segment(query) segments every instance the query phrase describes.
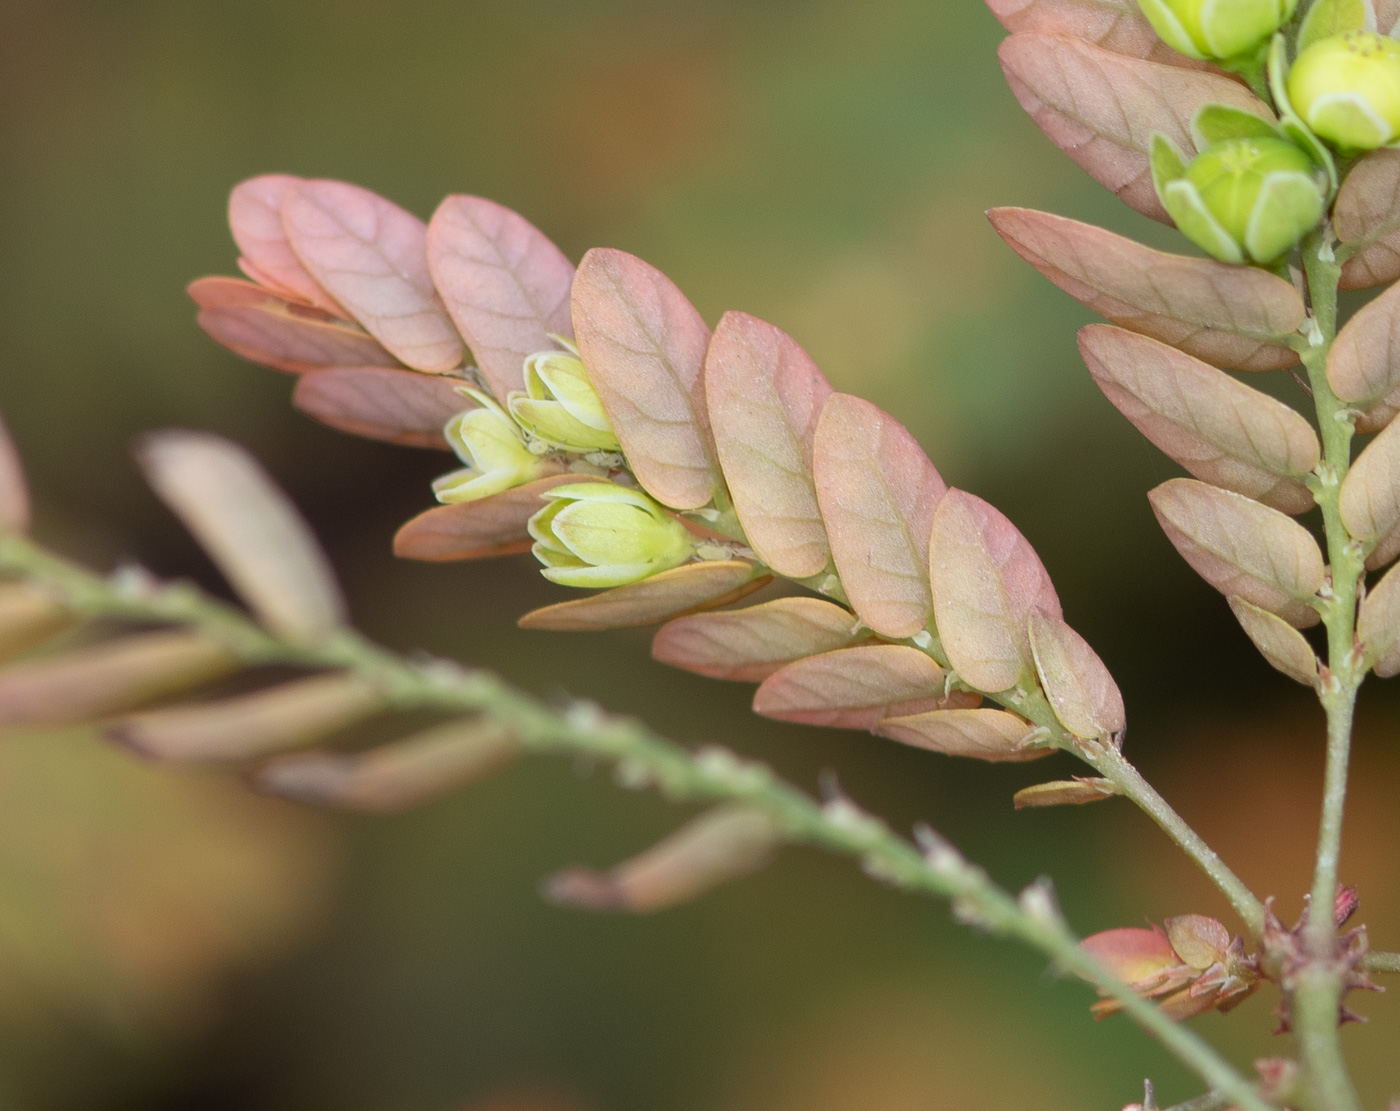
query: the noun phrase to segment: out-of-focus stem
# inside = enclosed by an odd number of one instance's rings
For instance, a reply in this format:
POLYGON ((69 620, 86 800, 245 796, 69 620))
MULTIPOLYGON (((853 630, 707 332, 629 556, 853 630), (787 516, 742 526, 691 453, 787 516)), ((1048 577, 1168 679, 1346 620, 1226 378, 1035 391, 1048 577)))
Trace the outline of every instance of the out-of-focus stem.
POLYGON ((501 725, 528 750, 589 756, 615 763, 628 783, 651 785, 673 800, 741 802, 770 816, 786 841, 813 845, 858 859, 868 874, 902 889, 949 898, 962 919, 996 933, 1021 940, 1050 957, 1056 965, 1095 984, 1175 1056, 1243 1111, 1273 1111, 1244 1076, 1187 1026, 1178 1023, 1109 972, 1077 942, 1042 888, 1033 888, 1040 898, 1017 900, 949 846, 938 844, 925 852, 844 798, 823 804, 776 777, 769 768, 715 748, 692 753, 658 736, 638 722, 609 715, 589 703, 558 711, 514 689, 495 676, 447 661, 409 661, 350 632, 319 645, 283 643, 236 610, 187 585, 167 586, 146 578, 123 582, 103 578, 48 553, 20 535, 0 533, 0 570, 43 585, 54 597, 86 616, 174 622, 218 638, 247 663, 283 663, 317 668, 337 667, 375 679, 399 707, 474 711, 501 725))

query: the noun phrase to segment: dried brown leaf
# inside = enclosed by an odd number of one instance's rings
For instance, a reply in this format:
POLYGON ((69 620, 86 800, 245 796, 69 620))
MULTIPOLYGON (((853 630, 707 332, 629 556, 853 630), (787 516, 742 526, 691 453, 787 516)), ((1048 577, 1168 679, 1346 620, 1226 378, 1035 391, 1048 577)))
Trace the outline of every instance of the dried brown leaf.
POLYGON ((652 645, 652 656, 662 663, 715 678, 760 682, 794 660, 853 646, 871 635, 850 612, 832 603, 809 597, 788 597, 741 610, 699 614, 673 620, 658 630, 652 645))
POLYGON ((449 450, 442 429, 452 416, 475 405, 457 391, 464 381, 459 378, 375 367, 340 367, 326 369, 300 378, 292 396, 296 408, 323 423, 347 433, 406 446, 449 450))
POLYGON ((1242 384, 1219 370, 1153 339, 1104 325, 1092 325, 1080 331, 1080 350, 1093 377, 1108 399, 1152 442, 1199 479, 1245 495, 1289 514, 1302 513, 1313 506, 1312 493, 1299 481, 1319 464, 1320 448, 1316 434, 1306 419, 1282 402, 1242 384))
POLYGON ((1063 34, 1021 33, 1004 40, 999 52, 1004 72, 1021 105, 1048 136, 1090 174, 1135 209, 1155 219, 1169 222, 1152 182, 1147 155, 1153 134, 1160 132, 1182 149, 1192 148, 1190 123, 1197 110, 1207 103, 1221 103, 1271 119, 1269 109, 1237 82, 1224 76, 1126 57, 1063 34))
POLYGON ((1388 678, 1400 673, 1400 567, 1393 568, 1367 594, 1361 605, 1358 616, 1357 639, 1367 661, 1371 663, 1379 677, 1388 678))
POLYGON ((753 563, 735 561, 690 563, 637 582, 579 599, 545 607, 524 615, 518 623, 521 628, 560 631, 594 631, 650 625, 687 614, 730 604, 760 589, 772 579, 753 563))
POLYGON ((1400 423, 1393 423, 1372 440, 1356 459, 1342 484, 1339 502, 1340 516, 1349 533, 1364 543, 1376 543, 1400 526, 1400 423))
POLYGON ((573 286, 572 309, 576 336, 583 361, 637 479, 656 499, 677 510, 704 507, 722 483, 711 440, 702 366, 711 334, 698 312, 664 274, 634 256, 613 249, 593 249, 582 260, 573 286))
POLYGON ((896 638, 911 637, 925 628, 932 611, 933 601, 928 580, 928 541, 934 513, 947 488, 938 472, 908 430, 873 404, 851 395, 833 393, 824 406, 816 432, 814 470, 817 493, 837 571, 855 612, 878 634, 896 638))
POLYGON ((425 224, 415 216, 368 190, 341 181, 301 181, 287 190, 282 207, 283 224, 289 241, 306 270, 371 334, 402 363, 419 371, 444 372, 461 365, 463 351, 461 340, 437 296, 428 266, 425 224))
POLYGON ((591 910, 649 913, 682 905, 724 883, 756 871, 766 863, 782 839, 781 829, 771 817, 750 807, 729 804, 702 815, 645 852, 604 873, 579 868, 566 870, 548 879, 544 893, 555 902, 591 910))
POLYGON ((249 276, 271 287, 322 309, 338 317, 348 318, 349 314, 328 294, 303 266, 287 239, 281 216, 282 205, 288 191, 302 180, 294 176, 282 174, 267 174, 243 181, 231 191, 228 208, 228 218, 233 237, 243 256, 239 264, 249 276))
POLYGON ((138 457, 149 484, 199 541, 235 589, 270 630, 294 640, 311 641, 325 637, 344 624, 345 604, 329 562, 299 512, 256 460, 240 446, 209 433, 169 430, 144 436, 138 447, 138 457))
POLYGON ((1310 602, 1324 583, 1324 562, 1313 535, 1287 516, 1240 495, 1191 479, 1173 479, 1148 493, 1152 508, 1169 539, 1198 574, 1226 596, 1237 595, 1302 629, 1320 620, 1310 602))
POLYGON ((31 503, 21 457, 4 421, 0 417, 0 531, 27 532, 31 521, 31 503))
POLYGON ((1227 601, 1244 631, 1271 666, 1298 682, 1310 686, 1316 683, 1318 672, 1317 660, 1310 644, 1294 627, 1279 617, 1236 596, 1231 596, 1227 601))
POLYGON ((1036 808, 1066 805, 1082 805, 1114 797, 1118 792, 1114 784, 1105 778, 1077 778, 1065 781, 1053 781, 1022 789, 1013 796, 1014 809, 1036 808))
POLYGON ((196 322, 216 342, 251 361, 292 373, 302 373, 332 366, 367 366, 400 367, 400 363, 372 336, 354 324, 249 282, 225 277, 205 277, 190 283, 187 292, 201 308, 196 322))
POLYGON ((1008 519, 988 503, 964 491, 949 490, 934 516, 929 567, 939 634, 952 667, 969 685, 990 693, 1008 690, 1033 676, 1033 663, 1027 629, 1031 612, 1037 609, 1059 618, 1060 605, 1046 570, 1031 546, 1008 519))
POLYGON ((230 763, 253 759, 316 742, 330 734, 365 721, 387 708, 389 698, 379 683, 346 672, 304 678, 236 697, 149 711, 126 718, 108 727, 109 738, 151 760, 180 763, 230 763))
POLYGON ((1036 610, 1031 613, 1028 628, 1035 665, 1043 689, 1058 720, 1073 736, 1093 740, 1107 740, 1120 734, 1126 725, 1125 709, 1120 691, 1107 668, 1086 641, 1061 619, 1036 610))
POLYGON ((425 511, 402 526, 394 538, 394 553, 401 558, 437 562, 477 559, 516 554, 530 550, 531 540, 526 526, 529 518, 545 506, 542 494, 558 485, 603 480, 588 475, 560 474, 541 479, 480 500, 437 507, 425 511))
POLYGON ((528 355, 554 348, 551 334, 573 338, 569 295, 575 267, 548 238, 520 215, 485 198, 454 194, 443 201, 429 223, 427 245, 429 264, 438 292, 496 397, 503 400, 510 391, 524 389, 523 362, 528 355))
POLYGON ((1297 364, 1298 354, 1283 343, 1303 325, 1306 307, 1293 285, 1263 270, 1156 251, 1114 233, 1067 218, 1026 209, 1000 208, 987 213, 995 229, 1017 253, 1072 297, 1120 326, 1157 338, 1215 366, 1252 371, 1277 369, 1297 364))
POLYGON ((261 789, 303 802, 361 812, 394 813, 426 803, 482 779, 520 756, 524 749, 501 724, 474 719, 450 722, 361 753, 311 752, 278 757, 257 769, 252 780, 261 789))
POLYGON ((873 731, 880 735, 905 744, 949 755, 970 757, 995 762, 1025 762, 1049 755, 1054 750, 1024 746, 1035 729, 1031 724, 1011 713, 990 709, 946 709, 899 717, 885 718, 873 731))
POLYGON ((1340 189, 1334 206, 1333 227, 1339 239, 1353 254, 1344 264, 1341 282, 1344 289, 1359 289, 1389 283, 1400 277, 1400 150, 1380 149, 1364 157, 1350 170, 1340 189))
POLYGON ((0 672, 0 727, 81 724, 239 671, 240 663, 225 647, 199 634, 161 631, 134 635, 27 663, 14 665, 0 672))
POLYGON ((1355 314, 1337 336, 1327 362, 1327 378, 1337 396, 1344 401, 1363 407, 1387 397, 1400 389, 1400 285, 1390 289, 1355 314))
POLYGON ((788 335, 772 325, 744 313, 730 312, 721 319, 709 346, 705 364, 705 389, 710 420, 721 467, 747 538, 762 561, 782 575, 800 579, 816 575, 828 567, 830 550, 813 480, 813 450, 818 419, 832 389, 808 354, 788 335))
POLYGON ((885 718, 922 712, 947 704, 946 673, 927 654, 905 645, 878 644, 837 650, 797 660, 767 677, 754 695, 753 710, 760 715, 778 720, 841 728, 871 730, 885 718))

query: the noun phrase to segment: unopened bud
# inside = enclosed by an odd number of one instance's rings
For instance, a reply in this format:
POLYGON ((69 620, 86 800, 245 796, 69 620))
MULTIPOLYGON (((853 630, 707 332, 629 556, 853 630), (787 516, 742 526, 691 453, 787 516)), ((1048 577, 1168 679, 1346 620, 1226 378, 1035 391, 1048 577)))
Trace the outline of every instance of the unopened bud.
POLYGON ((516 423, 492 398, 476 390, 463 389, 480 407, 462 412, 451 419, 443 430, 446 439, 465 467, 438 478, 432 486, 439 501, 448 504, 479 500, 558 472, 559 466, 530 451, 516 423))
POLYGON ((254 758, 319 740, 333 732, 358 724, 384 709, 388 700, 379 685, 352 674, 337 673, 307 678, 231 698, 152 711, 127 718, 108 729, 110 738, 151 759, 175 762, 234 762, 254 758))
POLYGON ((1187 166, 1168 140, 1159 134, 1153 138, 1152 167, 1159 197, 1182 233, 1207 252, 1224 262, 1273 264, 1294 247, 1319 221, 1324 208, 1324 188, 1317 169, 1308 154, 1284 139, 1259 137, 1230 139, 1210 145, 1187 166))
POLYGON ((544 893, 553 901, 592 910, 611 910, 647 913, 681 905, 722 884, 763 867, 782 838, 776 822, 764 813, 745 806, 724 806, 704 814, 642 854, 603 874, 585 869, 569 869, 547 880, 544 893))
POLYGON ((694 543, 686 528, 643 492, 614 484, 592 482, 554 487, 541 496, 550 503, 531 518, 527 529, 536 542, 532 550, 544 567, 543 576, 565 586, 609 588, 636 582, 679 565, 691 557, 694 543))
POLYGON ((57 656, 16 665, 0 672, 0 726, 63 725, 88 722, 235 672, 242 666, 235 656, 219 643, 194 633, 160 631, 130 636, 57 656))
POLYGON ((1318 136, 1344 150, 1370 150, 1392 143, 1400 136, 1400 43, 1371 31, 1352 31, 1314 43, 1301 53, 1291 69, 1288 81, 1288 95, 1296 112, 1318 136))
POLYGON ((523 748, 507 729, 496 723, 472 719, 451 722, 359 754, 316 752, 279 757, 257 770, 254 783, 272 793, 305 802, 364 812, 387 813, 400 811, 428 802, 481 779, 523 754, 523 748))
POLYGON ((73 621, 71 615, 50 596, 38 589, 25 584, 9 584, 0 587, 0 660, 6 660, 21 654, 68 627, 73 621))
POLYGON ((526 392, 512 394, 509 400, 509 411, 521 425, 551 446, 571 452, 619 451, 620 445, 582 361, 571 353, 556 351, 536 354, 526 358, 524 368, 526 392))
POLYGON ((1297 0, 1172 0, 1138 0, 1141 11, 1166 44, 1186 56, 1203 60, 1217 60, 1233 58, 1251 51, 1268 39, 1293 16, 1297 6, 1297 0))

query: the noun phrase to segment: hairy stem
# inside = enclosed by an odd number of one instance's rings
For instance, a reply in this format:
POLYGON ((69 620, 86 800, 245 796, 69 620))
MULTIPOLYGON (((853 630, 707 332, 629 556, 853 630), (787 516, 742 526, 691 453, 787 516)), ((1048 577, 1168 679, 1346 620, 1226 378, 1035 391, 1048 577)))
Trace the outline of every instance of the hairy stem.
POLYGON ((234 609, 185 584, 164 585, 144 575, 118 574, 108 580, 46 552, 24 537, 0 534, 0 571, 19 575, 47 591, 78 615, 176 623, 217 638, 248 664, 286 663, 306 667, 340 668, 371 675, 391 693, 397 707, 479 712, 508 727, 523 745, 534 751, 582 755, 614 763, 626 784, 652 786, 672 800, 741 802, 769 814, 787 842, 809 844, 858 859, 868 874, 901 889, 948 898, 963 921, 1025 942, 1051 958, 1057 966, 1097 985, 1175 1056, 1243 1111, 1273 1111, 1252 1084, 1201 1038, 1113 976, 1079 944, 1061 918, 1047 890, 1036 884, 1017 900, 949 846, 936 840, 924 851, 844 798, 823 804, 778 778, 766 767, 715 747, 692 753, 656 735, 640 722, 608 715, 592 704, 579 703, 561 712, 515 690, 494 675, 442 660, 408 661, 348 630, 319 645, 295 645, 280 641, 234 609))
POLYGON ((1333 254, 1330 228, 1325 228, 1305 241, 1303 254, 1314 325, 1309 345, 1302 355, 1312 387, 1324 456, 1311 485, 1323 517, 1332 578, 1319 607, 1327 633, 1328 659, 1317 689, 1327 717, 1327 750, 1323 806, 1304 942, 1305 959, 1301 968, 1286 977, 1283 985, 1291 1006, 1293 1027, 1298 1039, 1304 1091, 1312 1111, 1358 1111, 1360 1105, 1342 1053, 1338 1031, 1345 970, 1340 957, 1332 906, 1337 886, 1354 705, 1363 676, 1354 652, 1357 602, 1364 571, 1363 551, 1347 532, 1340 515, 1340 490, 1350 465, 1354 418, 1331 390, 1325 367, 1337 329, 1337 292, 1341 270, 1333 254))

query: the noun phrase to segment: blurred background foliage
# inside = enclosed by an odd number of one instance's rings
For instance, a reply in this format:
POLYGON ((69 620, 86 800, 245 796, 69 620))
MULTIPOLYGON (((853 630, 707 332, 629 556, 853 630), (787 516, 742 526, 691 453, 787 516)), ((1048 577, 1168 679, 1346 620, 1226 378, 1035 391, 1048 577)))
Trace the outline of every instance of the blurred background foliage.
MULTIPOLYGON (((1130 753, 1251 882, 1290 918, 1299 911, 1320 792, 1321 722, 1308 694, 1270 671, 1157 531, 1142 493, 1176 472, 1100 396, 1076 357, 1074 329, 1090 317, 1003 248, 981 215, 994 203, 1045 207, 1167 244, 1172 237, 1119 206, 1042 138, 1016 106, 994 60, 1000 30, 977 0, 10 0, 0 5, 0 403, 26 453, 39 499, 41 537, 103 567, 130 559, 222 589, 208 564, 136 480, 127 447, 140 430, 171 424, 214 429, 247 443, 291 490, 329 545, 365 630, 389 643, 484 663, 544 695, 585 694, 684 740, 720 740, 810 785, 828 767, 858 800, 902 824, 926 817, 1011 887, 1049 872, 1082 932, 1192 911, 1228 915, 1221 901, 1129 806, 1012 814, 1015 788, 1077 770, 1065 759, 1010 769, 950 761, 861 735, 766 724, 747 713, 748 688, 684 676, 651 663, 642 633, 576 638, 515 630, 515 615, 558 596, 525 559, 456 567, 396 564, 387 551, 393 527, 424 506, 444 457, 356 441, 315 425, 288 408, 289 378, 242 363, 199 333, 182 285, 202 273, 235 271, 223 204, 235 181, 267 170, 341 178, 372 187, 426 217, 447 192, 481 193, 521 210, 576 257, 595 243, 626 248, 667 270, 712 322, 731 307, 772 319, 805 344, 838 388, 867 396, 908 422, 950 481, 995 500, 1040 548, 1074 621, 1113 667, 1130 704, 1130 753)), ((356 1111, 929 1111, 1121 1106, 1150 1074, 1168 1102, 1195 1094, 1194 1083, 1121 1019, 1092 1023, 1085 989, 1056 981, 1040 960, 952 925, 944 908, 882 891, 842 862, 790 851, 765 873, 682 910, 639 921, 589 917, 543 904, 536 880, 565 862, 609 863, 643 846, 682 818, 656 799, 621 795, 601 773, 559 762, 526 764, 416 814, 384 820, 331 817, 255 798, 229 779, 144 768, 89 735, 66 732, 0 740, 0 1102, 20 1109, 280 1109, 356 1111)), ((1396 697, 1374 688, 1365 693, 1346 868, 1380 947, 1400 948, 1396 697)), ((1347 1032, 1370 1105, 1400 1093, 1394 994, 1359 1001, 1376 1022, 1347 1032)), ((1275 1052, 1268 990, 1231 1016, 1196 1020, 1239 1061, 1275 1052)))

